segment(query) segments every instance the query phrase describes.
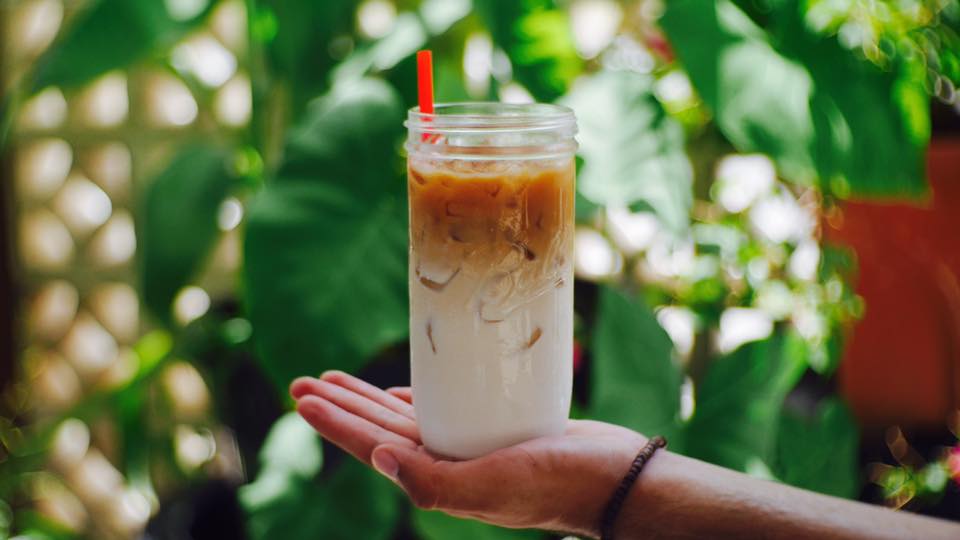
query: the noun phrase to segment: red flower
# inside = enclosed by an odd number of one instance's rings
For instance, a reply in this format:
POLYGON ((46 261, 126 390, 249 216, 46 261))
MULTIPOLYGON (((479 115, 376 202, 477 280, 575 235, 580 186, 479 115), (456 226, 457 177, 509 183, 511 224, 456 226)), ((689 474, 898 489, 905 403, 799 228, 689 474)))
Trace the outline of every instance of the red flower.
POLYGON ((666 62, 671 62, 674 60, 675 56, 671 46, 664 35, 659 32, 650 32, 643 37, 646 45, 653 53, 661 58, 666 62))
POLYGON ((947 468, 953 480, 959 484, 960 484, 960 443, 959 445, 950 449, 946 462, 947 468))

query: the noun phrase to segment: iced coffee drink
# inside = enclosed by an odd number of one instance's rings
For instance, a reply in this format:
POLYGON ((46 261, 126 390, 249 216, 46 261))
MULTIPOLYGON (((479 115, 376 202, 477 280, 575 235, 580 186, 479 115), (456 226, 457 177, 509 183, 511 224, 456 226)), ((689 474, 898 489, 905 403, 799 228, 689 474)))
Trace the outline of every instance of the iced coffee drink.
POLYGON ((568 416, 572 385, 573 301, 572 248, 574 220, 574 119, 569 109, 543 105, 466 104, 439 106, 429 119, 411 110, 408 169, 410 232, 409 274, 411 371, 415 410, 424 445, 440 455, 462 459, 472 458, 528 439, 562 433, 568 416))

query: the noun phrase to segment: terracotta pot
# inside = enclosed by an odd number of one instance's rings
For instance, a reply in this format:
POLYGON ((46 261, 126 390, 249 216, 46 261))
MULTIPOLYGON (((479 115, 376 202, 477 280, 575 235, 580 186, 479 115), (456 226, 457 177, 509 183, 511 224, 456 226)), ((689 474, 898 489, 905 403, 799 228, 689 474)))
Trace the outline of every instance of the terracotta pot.
POLYGON ((867 303, 865 317, 851 329, 839 375, 842 390, 865 429, 882 429, 894 424, 909 428, 943 428, 949 414, 960 407, 960 138, 934 140, 929 149, 927 163, 932 194, 923 201, 907 203, 850 202, 843 205, 841 218, 824 228, 828 241, 848 245, 856 251, 859 267, 857 290, 867 303))

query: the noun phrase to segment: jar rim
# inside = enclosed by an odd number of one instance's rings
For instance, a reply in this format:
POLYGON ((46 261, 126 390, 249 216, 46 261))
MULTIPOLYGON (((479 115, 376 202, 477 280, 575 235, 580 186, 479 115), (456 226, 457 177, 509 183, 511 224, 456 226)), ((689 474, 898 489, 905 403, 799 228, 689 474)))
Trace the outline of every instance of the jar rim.
POLYGON ((463 129, 476 130, 499 129, 541 130, 546 129, 576 129, 576 118, 573 110, 563 105, 539 103, 530 103, 524 104, 492 102, 452 102, 435 104, 433 113, 422 113, 419 107, 409 108, 407 120, 403 125, 412 130, 425 129, 443 131, 449 129, 463 129))

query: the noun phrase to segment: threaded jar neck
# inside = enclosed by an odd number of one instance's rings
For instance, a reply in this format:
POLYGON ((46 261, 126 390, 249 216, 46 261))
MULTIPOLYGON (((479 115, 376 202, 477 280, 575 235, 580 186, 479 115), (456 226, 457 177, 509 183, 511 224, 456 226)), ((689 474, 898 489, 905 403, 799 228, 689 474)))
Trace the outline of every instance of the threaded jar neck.
POLYGON ((510 104, 491 102, 466 102, 462 103, 437 104, 433 113, 422 113, 417 106, 409 110, 405 126, 409 129, 405 147, 408 153, 438 159, 500 160, 505 159, 539 159, 572 155, 578 146, 574 138, 577 132, 576 120, 572 110, 563 106, 548 104, 510 104))

